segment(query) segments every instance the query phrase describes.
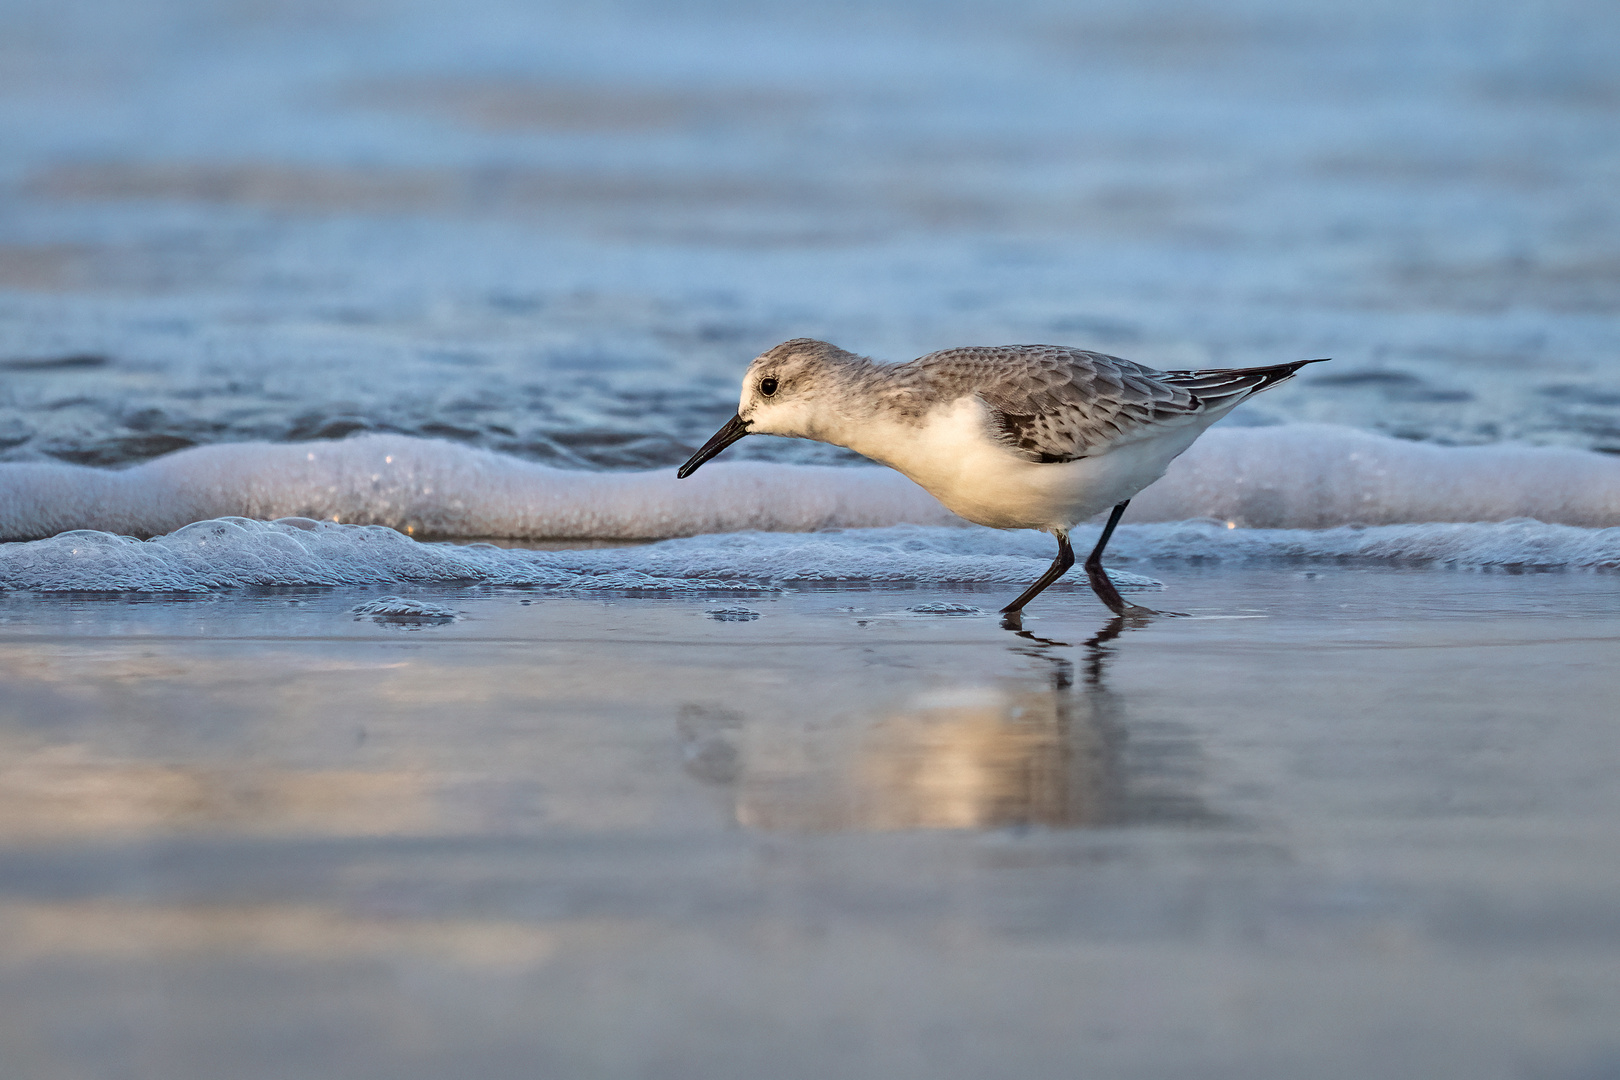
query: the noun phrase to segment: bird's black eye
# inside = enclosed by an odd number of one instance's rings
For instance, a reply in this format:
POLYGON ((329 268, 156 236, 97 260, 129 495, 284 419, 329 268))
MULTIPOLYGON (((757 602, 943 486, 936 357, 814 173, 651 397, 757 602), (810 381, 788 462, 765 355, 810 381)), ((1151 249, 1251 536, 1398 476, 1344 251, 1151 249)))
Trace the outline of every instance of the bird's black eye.
POLYGON ((769 397, 775 394, 778 388, 778 380, 774 377, 767 377, 762 379, 759 384, 759 389, 762 395, 769 397))

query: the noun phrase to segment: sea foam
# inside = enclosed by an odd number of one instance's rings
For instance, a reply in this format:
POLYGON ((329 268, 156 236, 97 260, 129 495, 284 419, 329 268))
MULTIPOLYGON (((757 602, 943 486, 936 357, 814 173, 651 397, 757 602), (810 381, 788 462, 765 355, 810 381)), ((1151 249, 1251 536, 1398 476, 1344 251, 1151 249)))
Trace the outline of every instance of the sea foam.
MULTIPOLYGON (((1051 561, 1050 539, 1033 534, 1008 544, 1009 536, 992 530, 910 526, 810 534, 748 533, 710 535, 614 549, 542 551, 415 541, 391 529, 292 518, 266 522, 243 518, 223 518, 193 524, 149 541, 78 529, 48 539, 0 545, 0 589, 46 591, 197 592, 236 587, 482 584, 570 591, 752 591, 831 583, 1027 584, 1051 561)), ((1122 571, 1112 572, 1121 588, 1157 588, 1153 579, 1122 571)))
MULTIPOLYGON (((699 536, 621 548, 549 551, 419 542, 387 528, 293 518, 272 522, 228 518, 196 523, 148 542, 95 531, 73 531, 40 541, 0 544, 0 590, 134 592, 202 592, 221 588, 299 586, 498 585, 566 592, 740 592, 823 585, 1025 585, 1045 568, 1052 554, 1050 538, 1032 532, 1008 533, 977 527, 903 526, 801 534, 750 532, 699 536)), ((1572 569, 1620 569, 1620 527, 1599 530, 1526 521, 1351 527, 1326 530, 1238 529, 1207 520, 1122 526, 1110 550, 1112 562, 1148 564, 1184 560, 1444 563, 1458 568, 1572 569)), ((1111 568, 1110 574, 1123 589, 1160 587, 1151 577, 1111 568)), ((1052 586, 1056 589, 1086 588, 1084 577, 1075 573, 1052 586)), ((1076 530, 1077 545, 1093 544, 1097 528, 1076 530)))
MULTIPOLYGON (((563 470, 445 441, 377 434, 329 443, 223 444, 188 449, 120 472, 62 464, 0 463, 0 538, 36 539, 79 528, 141 536, 165 535, 193 522, 233 516, 265 520, 290 517, 382 525, 419 535, 472 538, 653 539, 747 530, 793 532, 910 524, 962 524, 915 484, 889 469, 715 462, 683 482, 673 472, 594 472, 563 470)), ((1525 516, 1549 523, 1594 527, 1620 524, 1620 459, 1573 449, 1502 446, 1453 448, 1407 442, 1340 426, 1302 425, 1211 430, 1132 503, 1127 522, 1213 518, 1248 527, 1317 529, 1349 524, 1500 521, 1525 516)))

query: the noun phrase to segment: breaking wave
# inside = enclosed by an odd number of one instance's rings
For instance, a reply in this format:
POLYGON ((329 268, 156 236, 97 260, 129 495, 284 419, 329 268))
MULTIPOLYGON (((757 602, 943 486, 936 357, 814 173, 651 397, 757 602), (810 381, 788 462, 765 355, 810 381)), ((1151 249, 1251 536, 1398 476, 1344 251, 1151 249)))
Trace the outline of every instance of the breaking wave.
MULTIPOLYGON (((1036 576, 1053 555, 1050 537, 966 526, 910 481, 888 470, 716 462, 687 482, 659 473, 591 473, 560 470, 454 444, 399 436, 371 436, 321 444, 236 444, 195 448, 120 472, 41 463, 0 465, 0 525, 19 542, 0 544, 0 589, 49 591, 190 592, 232 587, 463 582, 567 590, 754 590, 823 582, 1022 584, 1036 576), (542 551, 418 542, 403 533, 421 536, 665 540, 614 549, 542 551)), ((1136 501, 1109 554, 1125 564, 1194 559, 1380 560, 1476 567, 1615 569, 1620 556, 1620 459, 1584 451, 1506 446, 1454 448, 1408 443, 1346 428, 1295 425, 1211 431, 1136 501)), ((1152 587, 1155 581, 1118 572, 1126 587, 1152 587)), ((1074 540, 1083 549, 1095 530, 1079 529, 1074 540)))
MULTIPOLYGON (((448 442, 401 436, 375 435, 325 443, 212 445, 185 450, 120 472, 64 464, 0 463, 0 538, 37 539, 80 528, 146 537, 167 534, 194 522, 233 516, 267 520, 290 517, 382 525, 422 536, 461 538, 653 539, 750 530, 793 532, 910 524, 961 524, 912 482, 888 469, 717 462, 683 482, 672 471, 600 473, 558 469, 448 442)), ((1510 446, 1452 448, 1408 442, 1326 424, 1211 430, 1172 466, 1166 477, 1134 499, 1127 521, 1169 521, 1209 517, 1247 527, 1320 529, 1349 524, 1500 521, 1524 516, 1551 523, 1592 527, 1620 525, 1620 459, 1590 451, 1510 446)))

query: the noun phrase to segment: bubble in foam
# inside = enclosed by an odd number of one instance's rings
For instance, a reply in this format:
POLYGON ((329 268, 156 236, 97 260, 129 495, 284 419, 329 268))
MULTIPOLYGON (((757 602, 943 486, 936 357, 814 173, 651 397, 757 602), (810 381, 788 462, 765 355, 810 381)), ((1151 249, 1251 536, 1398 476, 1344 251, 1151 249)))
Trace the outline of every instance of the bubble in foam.
POLYGON ((455 609, 424 601, 398 596, 387 596, 356 606, 352 610, 357 620, 368 618, 381 624, 414 627, 438 625, 445 625, 460 620, 462 613, 455 609))
POLYGON ((917 605, 907 608, 909 612, 921 615, 956 617, 976 616, 984 614, 983 609, 969 605, 941 602, 917 605))
POLYGON ((762 617, 761 613, 747 608, 732 607, 730 608, 710 609, 706 611, 706 615, 713 620, 723 622, 744 622, 755 621, 762 617))

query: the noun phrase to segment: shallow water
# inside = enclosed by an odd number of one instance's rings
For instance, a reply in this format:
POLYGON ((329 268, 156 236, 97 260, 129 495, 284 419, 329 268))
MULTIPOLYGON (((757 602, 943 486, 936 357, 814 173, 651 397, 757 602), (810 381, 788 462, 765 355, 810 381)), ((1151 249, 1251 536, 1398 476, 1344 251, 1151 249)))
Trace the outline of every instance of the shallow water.
POLYGON ((15 1075, 162 1077, 560 1075, 976 1077, 1193 1075, 1456 1078, 1590 1077, 1612 1072, 1620 983, 1612 896, 1620 880, 1611 661, 1620 639, 1612 580, 1577 574, 1180 569, 1163 598, 1191 614, 1088 644, 1106 616, 1089 596, 1049 593, 1013 635, 989 613, 1007 590, 865 590, 659 600, 546 598, 503 590, 419 590, 386 604, 378 591, 284 591, 186 602, 72 597, 0 603, 0 1056, 15 1075))

